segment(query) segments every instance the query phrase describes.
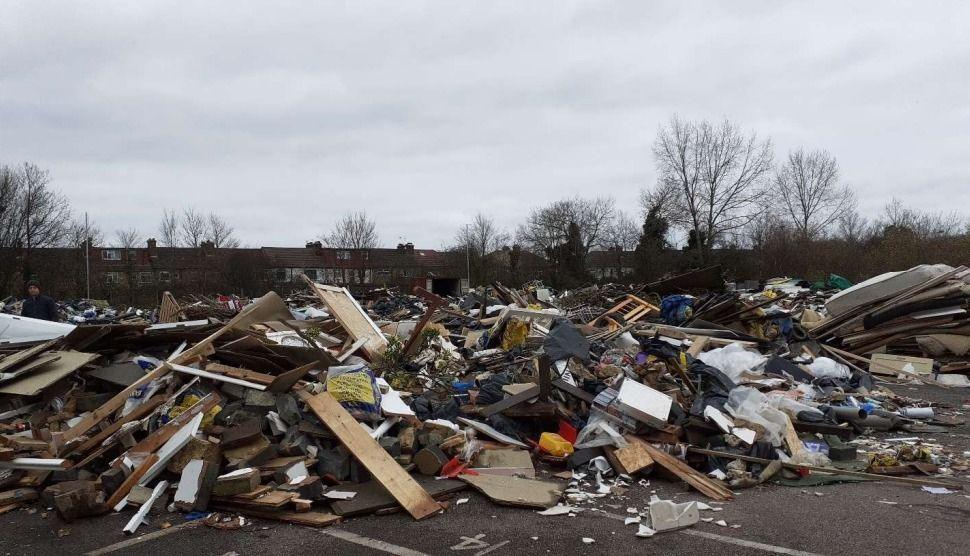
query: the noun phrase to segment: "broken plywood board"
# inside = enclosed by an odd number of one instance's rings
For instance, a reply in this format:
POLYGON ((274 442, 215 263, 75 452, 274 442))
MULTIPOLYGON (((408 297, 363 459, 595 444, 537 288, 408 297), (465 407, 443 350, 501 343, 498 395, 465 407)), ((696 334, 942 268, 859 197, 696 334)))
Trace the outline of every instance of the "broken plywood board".
POLYGON ((871 355, 869 371, 875 374, 896 376, 904 372, 903 369, 908 365, 912 365, 913 370, 916 374, 925 375, 930 375, 933 371, 934 360, 929 358, 913 357, 898 355, 876 353, 871 355))
POLYGON ((343 444, 357 459, 395 498, 415 519, 422 519, 439 511, 440 507, 433 499, 360 425, 329 393, 325 392, 314 396, 300 391, 300 396, 317 417, 334 433, 343 444))
POLYGON ((10 382, 20 377, 28 375, 38 368, 42 367, 59 359, 61 357, 55 352, 41 355, 25 363, 7 371, 0 373, 0 383, 10 382))
MULTIPOLYGON (((355 485, 341 485, 339 490, 354 492, 356 496, 347 500, 331 500, 330 505, 333 512, 339 516, 346 517, 369 514, 381 510, 398 507, 399 505, 380 483, 372 481, 355 485)), ((467 485, 461 481, 450 479, 437 479, 433 477, 421 476, 415 476, 417 483, 427 490, 430 496, 437 499, 465 489, 467 485)))
POLYGON ((38 356, 54 346, 58 340, 54 339, 36 345, 27 349, 8 355, 0 360, 0 373, 7 372, 21 364, 30 360, 38 356))
POLYGON ((36 369, 30 374, 4 384, 0 389, 0 393, 5 394, 31 396, 40 394, 44 389, 98 358, 101 355, 74 351, 58 351, 49 353, 59 355, 58 359, 50 362, 36 369))
POLYGON ((304 512, 284 511, 275 511, 243 507, 232 504, 211 502, 210 509, 239 513, 246 516, 312 527, 324 527, 340 522, 342 518, 329 512, 313 511, 304 512))
POLYGON ((607 454, 609 459, 620 467, 620 471, 630 475, 652 467, 654 463, 653 459, 643 447, 641 440, 628 436, 628 444, 626 447, 607 450, 607 454))
POLYGON ((530 508, 546 509, 555 505, 560 499, 562 495, 562 489, 558 483, 525 478, 488 475, 463 475, 459 478, 467 483, 497 504, 530 508))
POLYGON ((353 297, 347 289, 319 284, 312 281, 304 275, 303 276, 310 288, 321 300, 327 306, 328 310, 355 341, 366 339, 365 345, 361 348, 371 361, 377 361, 387 346, 387 341, 382 332, 353 297))
POLYGON ((522 476, 528 478, 535 478, 535 470, 530 452, 523 450, 514 450, 481 450, 476 457, 472 470, 481 474, 511 476, 522 476))

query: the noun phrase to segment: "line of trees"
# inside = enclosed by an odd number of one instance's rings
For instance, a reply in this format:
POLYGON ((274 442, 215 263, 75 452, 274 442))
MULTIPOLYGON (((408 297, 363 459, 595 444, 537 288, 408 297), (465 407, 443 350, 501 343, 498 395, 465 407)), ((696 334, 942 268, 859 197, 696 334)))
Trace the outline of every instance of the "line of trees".
POLYGON ((647 281, 669 273, 721 262, 738 278, 754 279, 785 275, 820 278, 833 271, 857 280, 882 272, 931 261, 958 264, 970 258, 970 226, 959 213, 921 212, 894 198, 888 201, 881 214, 868 218, 859 212, 855 194, 842 178, 837 158, 827 150, 798 147, 776 162, 771 140, 746 131, 732 121, 687 121, 676 116, 659 128, 652 150, 658 176, 657 183, 640 191, 640 209, 636 217, 618 208, 610 197, 561 199, 533 209, 512 235, 498 228, 492 219, 480 213, 458 231, 452 251, 467 253, 473 283, 485 283, 502 276, 513 281, 524 250, 544 260, 544 278, 557 287, 573 287, 590 282, 586 264, 592 250, 606 250, 619 271, 633 267, 633 280, 647 281))

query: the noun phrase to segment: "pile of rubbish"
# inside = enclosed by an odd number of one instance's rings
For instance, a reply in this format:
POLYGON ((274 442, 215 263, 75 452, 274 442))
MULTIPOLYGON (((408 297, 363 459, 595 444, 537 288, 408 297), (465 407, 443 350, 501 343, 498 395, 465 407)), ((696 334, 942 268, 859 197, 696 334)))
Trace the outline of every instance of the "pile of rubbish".
MULTIPOLYGON (((951 477, 970 469, 967 460, 915 435, 944 431, 963 422, 940 406, 894 394, 890 383, 968 375, 966 310, 970 270, 936 265, 878 277, 832 294, 783 279, 753 291, 685 287, 697 276, 682 276, 638 287, 612 286, 557 293, 538 284, 514 290, 497 283, 448 300, 418 288, 412 295, 386 289, 355 298, 347 289, 307 281, 307 291, 282 300, 274 291, 254 300, 176 300, 167 293, 149 321, 32 322, 29 337, 0 334, 0 513, 39 503, 67 521, 112 512, 131 512, 124 533, 136 531, 153 507, 179 512, 194 520, 215 512, 322 527, 346 518, 402 508, 416 520, 446 511, 441 500, 471 488, 496 504, 538 510, 544 515, 573 515, 624 489, 660 475, 684 483, 715 504, 730 501, 736 491, 769 482, 792 486, 883 479, 933 489, 961 489, 951 477), (872 432, 900 431, 908 436, 888 440, 872 432), (920 357, 897 354, 920 349, 920 357)), ((714 519, 699 513, 718 509, 705 503, 652 499, 628 518, 640 538, 714 519)))

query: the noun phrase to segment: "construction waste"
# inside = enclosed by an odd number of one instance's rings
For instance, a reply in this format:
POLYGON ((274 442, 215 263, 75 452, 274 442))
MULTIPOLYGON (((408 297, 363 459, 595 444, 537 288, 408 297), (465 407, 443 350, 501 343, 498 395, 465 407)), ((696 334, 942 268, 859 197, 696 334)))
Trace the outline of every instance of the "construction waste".
MULTIPOLYGON (((930 265, 880 276, 854 286, 838 276, 814 287, 800 280, 778 279, 748 290, 728 289, 710 269, 643 286, 610 285, 557 293, 536 283, 518 290, 496 283, 448 300, 418 288, 410 294, 383 288, 355 298, 347 289, 306 281, 307 291, 283 299, 272 291, 253 301, 231 298, 178 301, 166 293, 159 308, 138 312, 79 302, 65 325, 19 318, 0 333, 0 513, 38 505, 69 521, 116 511, 130 515, 123 533, 136 532, 153 508, 184 513, 186 519, 210 519, 216 514, 327 526, 349 517, 403 509, 416 520, 447 512, 444 499, 471 488, 496 504, 531 509, 547 516, 574 515, 646 478, 681 481, 713 503, 729 502, 738 490, 768 483, 796 486, 883 479, 929 489, 960 490, 954 477, 970 470, 968 459, 920 438, 962 423, 958 410, 893 394, 895 383, 970 384, 970 269, 930 265)), ((630 534, 645 538, 710 520, 716 507, 696 502, 679 503, 654 497, 629 513, 630 534)))

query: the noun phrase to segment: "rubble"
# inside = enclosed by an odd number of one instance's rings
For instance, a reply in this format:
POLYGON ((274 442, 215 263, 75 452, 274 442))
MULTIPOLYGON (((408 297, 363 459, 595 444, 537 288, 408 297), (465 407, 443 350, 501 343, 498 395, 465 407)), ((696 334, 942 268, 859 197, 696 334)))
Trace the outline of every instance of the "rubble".
MULTIPOLYGON (((417 287, 413 295, 385 289, 354 297, 348 290, 306 280, 308 291, 283 300, 272 291, 255 300, 199 298, 178 300, 166 292, 158 309, 117 311, 87 302, 70 305, 68 324, 29 336, 17 331, 0 335, 0 512, 41 502, 69 522, 112 511, 131 512, 124 533, 136 532, 154 506, 207 515, 214 526, 239 523, 235 515, 315 526, 327 526, 347 517, 404 509, 415 520, 446 512, 441 500, 471 488, 496 505, 534 509, 545 517, 573 516, 647 483, 646 477, 682 482, 710 501, 730 502, 740 489, 772 483, 805 486, 841 480, 885 480, 942 493, 962 488, 949 477, 970 470, 967 454, 955 454, 919 435, 945 430, 963 419, 946 408, 894 394, 891 383, 970 375, 966 306, 970 295, 970 269, 936 266, 880 277, 855 286, 831 278, 821 291, 799 280, 774 280, 753 291, 724 291, 709 269, 638 287, 611 285, 557 293, 536 283, 519 291, 496 283, 458 298, 441 298, 417 287), (873 430, 906 435, 895 438, 873 436, 873 430)), ((624 519, 641 538, 716 521, 699 513, 722 509, 696 501, 681 503, 654 497, 624 519)))

